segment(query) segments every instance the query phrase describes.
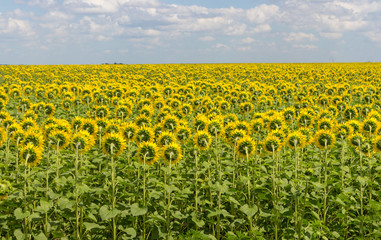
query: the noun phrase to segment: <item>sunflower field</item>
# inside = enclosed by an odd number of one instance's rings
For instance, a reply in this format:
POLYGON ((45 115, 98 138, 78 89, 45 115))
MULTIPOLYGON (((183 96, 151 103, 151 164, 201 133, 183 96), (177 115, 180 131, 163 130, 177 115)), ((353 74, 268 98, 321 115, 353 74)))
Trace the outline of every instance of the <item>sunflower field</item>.
POLYGON ((102 65, 0 66, 0 239, 205 239, 381 239, 381 63, 329 63, 323 64, 189 64, 155 65, 102 65))

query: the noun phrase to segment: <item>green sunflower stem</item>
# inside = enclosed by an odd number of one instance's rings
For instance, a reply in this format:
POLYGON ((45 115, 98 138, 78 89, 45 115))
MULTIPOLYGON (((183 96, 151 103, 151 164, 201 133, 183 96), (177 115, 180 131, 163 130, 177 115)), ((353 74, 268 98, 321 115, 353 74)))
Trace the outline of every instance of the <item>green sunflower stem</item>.
MULTIPOLYGON (((143 158, 143 205, 145 208, 146 204, 146 160, 147 154, 145 154, 143 158)), ((144 214, 143 217, 143 239, 146 239, 146 219, 144 214)))
POLYGON ((79 177, 78 170, 79 152, 79 144, 76 144, 75 155, 75 164, 74 162, 75 168, 75 177, 74 186, 75 202, 75 206, 76 224, 75 233, 76 239, 80 239, 80 235, 79 218, 79 202, 78 183, 78 175, 79 177))
MULTIPOLYGON (((249 148, 245 147, 246 159, 247 176, 247 180, 248 198, 248 204, 250 208, 251 206, 251 183, 250 179, 251 179, 250 169, 249 158, 248 149, 249 148)), ((253 224, 252 217, 249 217, 250 233, 252 233, 253 229, 253 224)))
MULTIPOLYGON (((28 168, 28 160, 30 156, 29 153, 28 153, 25 159, 24 168, 24 212, 27 212, 28 210, 28 205, 27 198, 28 192, 27 187, 28 179, 29 179, 27 170, 28 168)), ((28 240, 29 238, 28 233, 29 235, 29 228, 28 217, 25 217, 24 220, 24 224, 25 240, 28 240)))
POLYGON ((295 230, 299 239, 301 239, 301 223, 299 220, 299 197, 299 180, 298 176, 299 166, 299 151, 295 145, 295 190, 296 194, 295 205, 295 230))
POLYGON ((325 146, 324 163, 323 161, 324 167, 324 187, 323 204, 323 224, 326 225, 327 218, 326 220, 328 209, 327 205, 328 191, 328 186, 327 188, 328 180, 328 176, 327 172, 328 164, 327 157, 328 159, 328 154, 327 141, 325 141, 325 146))
MULTIPOLYGON (((115 170, 115 165, 113 152, 114 144, 112 144, 110 145, 111 161, 111 174, 112 192, 112 210, 114 210, 116 206, 116 189, 115 170)), ((113 227, 113 240, 116 240, 117 238, 117 217, 113 217, 112 219, 113 227)))
POLYGON ((277 182, 276 176, 278 167, 275 155, 275 149, 273 145, 272 146, 272 158, 273 162, 272 171, 273 192, 272 191, 273 199, 273 203, 274 221, 274 239, 277 240, 278 238, 278 209, 277 211, 278 205, 277 186, 276 180, 277 182))
POLYGON ((195 187, 195 214, 197 220, 198 214, 198 186, 197 188, 198 182, 198 152, 195 152, 195 181, 194 185, 195 183, 194 189, 195 187))
MULTIPOLYGON (((364 205, 363 207, 364 188, 361 182, 360 183, 360 214, 361 218, 360 227, 360 233, 361 239, 364 239, 364 205)), ((359 145, 360 163, 360 175, 362 179, 363 177, 363 158, 361 150, 361 142, 359 145)))

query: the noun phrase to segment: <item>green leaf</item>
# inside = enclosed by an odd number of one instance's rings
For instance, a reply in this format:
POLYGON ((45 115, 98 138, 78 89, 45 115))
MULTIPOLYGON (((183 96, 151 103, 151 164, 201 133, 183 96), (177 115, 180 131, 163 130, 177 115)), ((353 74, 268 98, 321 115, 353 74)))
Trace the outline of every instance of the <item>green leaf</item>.
POLYGON ((67 209, 71 209, 74 206, 75 202, 68 199, 64 197, 60 198, 58 201, 58 205, 61 210, 67 209))
POLYGON ((119 225, 118 228, 120 230, 124 232, 128 235, 129 235, 129 238, 127 239, 132 239, 136 237, 137 234, 135 229, 133 228, 123 228, 123 227, 119 225))
POLYGON ((365 186, 367 183, 369 179, 367 178, 369 177, 364 177, 358 176, 357 179, 362 186, 365 186))
POLYGON ((99 214, 103 221, 104 221, 108 220, 117 216, 117 215, 121 212, 117 209, 108 210, 111 208, 107 205, 104 205, 100 208, 99 213, 99 214))
POLYGON ((40 199, 40 206, 39 206, 41 210, 42 213, 45 213, 49 211, 49 209, 53 207, 53 203, 51 202, 45 201, 47 200, 40 199))
POLYGON ((131 208, 131 212, 132 216, 140 216, 146 214, 148 210, 147 207, 140 208, 138 204, 139 203, 135 203, 130 206, 131 208))
POLYGON ((87 230, 90 231, 93 229, 104 229, 105 227, 100 225, 96 223, 84 222, 84 224, 87 230))
POLYGON ((33 235, 34 237, 34 239, 39 240, 47 240, 47 238, 44 233, 41 232, 39 235, 33 235))
POLYGON ((21 230, 22 229, 16 229, 14 232, 14 236, 15 236, 17 240, 21 240, 25 239, 24 236, 24 235, 21 230))
POLYGON ((340 234, 335 231, 333 233, 332 231, 332 236, 336 238, 340 238, 340 234))
POLYGON ((16 210, 15 208, 14 215, 15 216, 17 220, 26 218, 27 217, 31 214, 30 213, 29 211, 23 212, 21 208, 17 208, 16 210))
POLYGON ((249 207, 246 203, 245 205, 243 205, 240 209, 242 212, 246 214, 248 218, 252 218, 258 211, 258 208, 255 204, 253 207, 249 207))

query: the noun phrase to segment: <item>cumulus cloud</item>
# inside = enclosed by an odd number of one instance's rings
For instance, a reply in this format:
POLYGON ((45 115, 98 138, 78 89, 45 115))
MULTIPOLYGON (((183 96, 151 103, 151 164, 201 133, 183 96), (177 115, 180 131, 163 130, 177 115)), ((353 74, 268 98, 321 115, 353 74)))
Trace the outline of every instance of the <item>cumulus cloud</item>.
POLYGON ((310 41, 316 41, 317 39, 314 34, 310 33, 298 32, 292 32, 288 34, 287 35, 284 39, 288 42, 293 42, 310 41))
POLYGON ((276 5, 269 5, 263 4, 254 8, 247 10, 246 15, 247 13, 247 17, 251 23, 261 24, 265 23, 273 18, 274 18, 280 15, 280 11, 278 6, 276 5))

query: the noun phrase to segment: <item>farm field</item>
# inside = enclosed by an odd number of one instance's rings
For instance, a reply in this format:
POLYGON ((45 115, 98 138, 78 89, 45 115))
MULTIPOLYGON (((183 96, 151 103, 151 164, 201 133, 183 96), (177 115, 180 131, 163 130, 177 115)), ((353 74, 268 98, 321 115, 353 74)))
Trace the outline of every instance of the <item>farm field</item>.
POLYGON ((381 153, 381 63, 327 63, 323 64, 190 64, 146 65, 72 65, 0 66, 0 239, 246 239, 381 239, 381 233, 381 153))

